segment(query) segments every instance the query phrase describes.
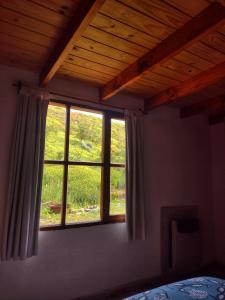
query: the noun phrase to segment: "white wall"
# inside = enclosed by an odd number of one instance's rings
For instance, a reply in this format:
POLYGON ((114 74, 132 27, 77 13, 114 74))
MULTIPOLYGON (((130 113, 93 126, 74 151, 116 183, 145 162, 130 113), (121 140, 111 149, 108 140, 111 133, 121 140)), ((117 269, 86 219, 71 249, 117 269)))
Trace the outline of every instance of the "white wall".
POLYGON ((212 170, 213 202, 214 216, 215 236, 215 240, 216 260, 220 263, 225 264, 225 203, 225 132, 224 123, 219 123, 211 127, 211 134, 212 156, 212 170))
MULTIPOLYGON (((40 232, 39 255, 26 261, 8 262, 0 262, 0 298, 7 300, 21 299, 66 300, 93 293, 144 278, 160 275, 160 207, 164 205, 182 205, 195 204, 199 205, 201 222, 203 230, 204 250, 204 261, 207 262, 213 259, 213 250, 210 244, 213 238, 211 211, 211 173, 209 127, 205 118, 199 117, 180 121, 177 110, 166 108, 160 108, 145 116, 145 148, 144 152, 145 172, 145 184, 146 206, 148 237, 146 241, 128 242, 125 224, 115 224, 59 231, 40 232)), ((11 85, 13 80, 21 79, 33 83, 37 82, 37 78, 34 74, 3 67, 0 71, 1 105, 0 117, 0 220, 3 220, 4 211, 3 207, 6 200, 6 193, 10 147, 18 98, 15 90, 11 85)), ((61 91, 82 97, 97 98, 98 94, 95 88, 86 86, 81 83, 68 83, 56 80, 51 83, 51 88, 57 88, 61 91)), ((142 101, 120 95, 114 98, 114 103, 122 102, 136 107, 142 105, 142 101)))
POLYGON ((202 232, 203 244, 203 262, 206 263, 214 259, 213 234, 213 221, 211 215, 212 209, 211 170, 211 156, 209 142, 209 127, 206 117, 199 116, 192 118, 180 119, 178 111, 166 108, 161 108, 154 111, 146 117, 145 132, 146 143, 145 148, 146 182, 146 189, 145 193, 146 197, 147 209, 149 213, 149 226, 150 230, 149 235, 151 240, 153 261, 155 268, 159 266, 160 260, 159 252, 160 238, 160 209, 162 206, 185 205, 198 205, 202 232))

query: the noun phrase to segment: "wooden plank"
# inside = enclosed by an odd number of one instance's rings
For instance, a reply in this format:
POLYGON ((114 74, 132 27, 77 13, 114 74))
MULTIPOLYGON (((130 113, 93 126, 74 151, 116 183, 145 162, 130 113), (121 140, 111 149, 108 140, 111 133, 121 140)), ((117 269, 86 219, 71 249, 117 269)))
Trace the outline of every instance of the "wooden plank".
POLYGON ((31 42, 38 45, 48 48, 52 48, 54 45, 56 41, 55 40, 51 38, 32 31, 20 27, 16 27, 16 30, 14 25, 1 21, 0 22, 0 32, 9 36, 15 37, 21 39, 25 41, 31 42))
POLYGON ((154 73, 164 76, 168 78, 174 79, 181 82, 186 80, 191 77, 190 76, 188 73, 188 75, 184 73, 178 72, 177 70, 171 69, 163 65, 159 65, 153 72, 154 73))
POLYGON ((154 95, 157 91, 157 88, 152 86, 149 84, 148 84, 141 82, 135 82, 132 86, 128 86, 125 90, 133 90, 131 89, 135 90, 135 92, 145 96, 146 99, 146 94, 150 95, 154 95))
POLYGON ((195 68, 200 70, 203 71, 208 69, 214 65, 213 63, 208 61, 204 59, 199 56, 194 55, 190 52, 186 51, 181 51, 181 52, 174 56, 173 58, 188 65, 195 67, 195 68))
POLYGON ((105 86, 101 89, 101 99, 105 100, 112 96, 124 87, 133 82, 143 75, 144 72, 151 70, 161 63, 163 63, 183 50, 183 48, 189 46, 210 32, 214 30, 219 26, 225 23, 225 8, 219 4, 215 3, 207 8, 194 18, 183 26, 153 49, 129 66, 116 77, 105 86))
POLYGON ((216 113, 225 108, 225 96, 222 97, 214 98, 199 102, 189 106, 183 107, 180 110, 180 116, 181 118, 185 118, 200 114, 207 114, 216 113))
POLYGON ((189 77, 199 74, 201 71, 193 66, 193 65, 186 64, 182 62, 172 58, 164 63, 160 64, 163 66, 167 68, 175 71, 185 75, 189 77))
POLYGON ((118 70, 111 67, 110 67, 97 63, 81 58, 75 57, 70 56, 70 57, 65 60, 65 62, 67 62, 71 64, 76 66, 80 66, 91 70, 97 71, 101 73, 110 75, 111 77, 116 75, 118 72, 118 70))
POLYGON ((166 3, 181 11, 187 15, 193 17, 200 13, 201 11, 209 6, 209 2, 206 0, 190 0, 186 1, 174 0, 164 0, 166 3))
POLYGON ((79 47, 74 47, 72 51, 70 52, 69 57, 78 57, 82 58, 104 65, 111 67, 118 70, 122 70, 127 67, 128 64, 108 57, 109 56, 101 55, 92 51, 87 50, 79 47))
POLYGON ((14 68, 18 68, 24 70, 30 70, 36 72, 38 71, 39 67, 38 65, 31 64, 20 60, 20 61, 17 60, 14 55, 9 56, 8 54, 4 55, 4 54, 0 52, 0 64, 2 65, 9 66, 14 68))
POLYGON ((77 72, 77 73, 80 72, 80 74, 86 75, 92 77, 100 78, 104 80, 108 80, 113 77, 112 76, 108 74, 97 71, 81 66, 70 64, 66 62, 65 61, 62 65, 63 68, 67 70, 77 72))
POLYGON ((225 61, 225 53, 221 53, 221 52, 213 48, 208 45, 201 43, 203 42, 200 42, 196 43, 187 49, 189 50, 188 51, 200 57, 204 57, 205 60, 214 64, 218 64, 224 61, 225 61))
POLYGON ((5 8, 0 6, 0 20, 9 23, 13 25, 15 25, 14 30, 17 30, 17 26, 24 28, 28 30, 33 31, 52 38, 58 38, 61 33, 62 35, 62 33, 61 29, 56 27, 53 25, 45 23, 30 17, 25 16, 21 14, 5 8))
POLYGON ((161 40, 157 38, 153 37, 146 33, 140 31, 134 28, 107 16, 104 15, 100 13, 98 13, 91 23, 91 26, 96 28, 114 35, 118 37, 143 47, 150 49, 154 48, 161 40))
POLYGON ((213 32, 208 35, 201 40, 202 42, 203 43, 211 47, 212 47, 218 51, 222 53, 225 53, 225 36, 222 34, 218 32, 213 32))
POLYGON ((142 13, 161 22, 162 23, 173 28, 177 28, 181 26, 185 23, 190 20, 190 17, 186 14, 176 9, 170 5, 169 5, 163 1, 157 0, 131 0, 133 1, 127 0, 121 0, 119 1, 123 3, 142 13))
POLYGON ((84 33, 83 36, 89 39, 95 40, 95 41, 103 43, 103 44, 115 49, 122 51, 126 53, 131 54, 137 57, 144 54, 148 52, 148 48, 143 47, 118 37, 103 31, 91 26, 90 25, 84 33))
MULTIPOLYGON (((220 34, 225 35, 225 26, 220 27, 217 31, 219 32, 217 33, 222 33, 220 34)), ((224 6, 225 6, 225 5, 224 4, 224 6)))
POLYGON ((61 67, 58 72, 57 71, 56 77, 62 77, 62 76, 70 79, 71 80, 79 80, 91 83, 91 84, 95 84, 95 86, 101 86, 102 84, 103 79, 102 78, 100 79, 95 77, 91 77, 87 75, 82 74, 79 72, 72 72, 68 70, 61 67))
POLYGON ((76 49, 76 46, 83 48, 83 49, 91 51, 98 54, 103 55, 109 58, 111 58, 120 62, 123 62, 129 64, 135 61, 137 57, 133 55, 108 46, 101 43, 102 42, 97 42, 91 39, 88 39, 84 37, 81 37, 79 41, 76 43, 75 47, 76 49))
POLYGON ((43 65, 45 56, 29 50, 23 48, 13 47, 9 44, 5 43, 2 41, 1 42, 0 51, 5 51, 7 53, 16 54, 14 55, 19 55, 19 54, 23 56, 23 57, 27 57, 26 56, 30 58, 35 62, 39 62, 38 63, 43 65))
POLYGON ((222 64, 216 65, 216 66, 208 70, 203 72, 188 80, 176 87, 168 89, 151 98, 146 100, 145 102, 146 110, 150 110, 154 109, 154 108, 167 103, 173 102, 181 97, 183 97, 196 92, 200 90, 216 83, 216 82, 225 78, 225 62, 222 64))
POLYGON ((176 79, 173 79, 163 75, 158 74, 155 72, 149 72, 145 74, 144 78, 148 80, 148 79, 158 83, 161 84, 163 85, 161 86, 166 86, 170 87, 171 86, 175 86, 179 84, 181 82, 176 79))
POLYGON ((56 12, 60 14, 68 17, 72 17, 74 14, 80 2, 80 0, 72 0, 74 1, 68 0, 58 0, 60 1, 52 0, 47 0, 49 1, 43 0, 32 0, 32 2, 56 12))
MULTIPOLYGON (((141 91, 140 91, 137 89, 130 86, 124 89, 125 94, 126 93, 129 93, 132 97, 132 95, 135 96, 136 96, 140 99, 143 98, 141 99, 145 99, 146 95, 145 91, 144 93, 141 91)), ((151 94, 151 92, 148 92, 148 94, 151 94)))
POLYGON ((145 85, 155 89, 155 90, 159 92, 165 90, 165 88, 167 88, 171 86, 171 85, 165 82, 165 83, 154 80, 153 80, 150 78, 146 78, 146 76, 144 76, 137 81, 132 84, 132 86, 136 83, 141 83, 145 84, 145 85))
POLYGON ((21 66, 25 68, 25 69, 36 70, 39 68, 42 63, 43 62, 30 56, 25 53, 18 51, 16 52, 12 51, 11 52, 9 48, 7 49, 2 49, 1 47, 0 52, 0 58, 2 63, 8 65, 12 65, 14 64, 19 67, 21 66))
POLYGON ((45 86, 51 79, 55 74, 73 47, 75 42, 77 41, 86 29, 91 21, 94 17, 101 6, 104 2, 104 0, 90 0, 92 1, 83 0, 77 9, 76 13, 72 19, 68 27, 65 31, 57 46, 55 48, 45 67, 43 69, 40 76, 40 85, 45 86))
POLYGON ((38 20, 55 26, 61 28, 65 28, 69 22, 69 18, 61 14, 46 8, 42 6, 38 5, 32 1, 22 0, 11 0, 9 1, 5 0, 1 0, 0 4, 1 4, 2 7, 10 9, 15 12, 21 13, 25 16, 32 17, 38 20))
POLYGON ((161 40, 165 39, 170 34, 175 30, 169 26, 165 25, 161 22, 149 17, 148 16, 133 9, 132 8, 114 0, 107 0, 101 8, 100 11, 101 13, 110 17, 116 20, 133 27, 140 31, 148 34, 161 40))
POLYGON ((0 42, 9 45, 13 50, 14 48, 17 49, 26 50, 31 52, 39 54, 40 56, 47 57, 47 56, 49 53, 49 49, 46 48, 41 46, 22 39, 11 36, 8 35, 0 32, 0 42))

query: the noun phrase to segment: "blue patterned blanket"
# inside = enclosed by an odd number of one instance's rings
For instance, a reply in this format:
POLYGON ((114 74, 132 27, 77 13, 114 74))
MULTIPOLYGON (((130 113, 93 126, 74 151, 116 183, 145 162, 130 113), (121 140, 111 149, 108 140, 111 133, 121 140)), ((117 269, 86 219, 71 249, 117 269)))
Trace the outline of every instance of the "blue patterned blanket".
POLYGON ((195 278, 189 279, 162 286, 140 293, 130 297, 126 298, 126 300, 179 300, 202 299, 208 299, 225 300, 225 280, 220 279, 212 277, 199 277, 195 278))

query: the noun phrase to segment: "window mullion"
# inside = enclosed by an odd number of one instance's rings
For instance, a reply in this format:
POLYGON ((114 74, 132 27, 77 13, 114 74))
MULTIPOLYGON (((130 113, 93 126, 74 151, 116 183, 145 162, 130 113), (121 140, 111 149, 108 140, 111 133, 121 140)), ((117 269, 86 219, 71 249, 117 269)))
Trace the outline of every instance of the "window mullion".
POLYGON ((64 160, 64 171, 63 186, 62 205, 62 218, 61 222, 62 226, 65 226, 66 218, 66 213, 67 199, 67 195, 68 177, 68 167, 69 149, 69 140, 70 122, 70 106, 67 106, 66 109, 66 122, 65 137, 65 141, 64 160))
POLYGON ((103 161, 103 168, 102 173, 103 171, 102 182, 102 192, 101 211, 101 216, 103 221, 108 221, 109 219, 110 196, 110 154, 111 134, 111 119, 108 113, 105 113, 104 118, 104 125, 103 146, 103 156, 104 154, 103 161))

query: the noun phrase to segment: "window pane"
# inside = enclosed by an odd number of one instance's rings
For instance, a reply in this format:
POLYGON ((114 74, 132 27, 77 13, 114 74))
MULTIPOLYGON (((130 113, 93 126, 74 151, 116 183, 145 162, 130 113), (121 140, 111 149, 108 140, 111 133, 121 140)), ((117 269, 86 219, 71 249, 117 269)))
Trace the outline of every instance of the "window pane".
POLYGON ((75 223, 96 221, 100 220, 100 208, 101 186, 101 167, 79 166, 69 166, 68 175, 68 183, 67 202, 67 206, 66 223, 75 223))
POLYGON ((111 163, 119 163, 124 164, 125 162, 125 121, 121 120, 113 119, 111 119, 111 163))
POLYGON ((59 165, 52 165, 44 164, 44 170, 42 188, 41 212, 40 223, 41 226, 46 225, 57 225, 61 223, 61 219, 62 197, 63 175, 63 166, 59 165))
POLYGON ((73 109, 71 109, 70 132, 69 156, 69 160, 72 161, 97 162, 101 162, 102 146, 102 113, 95 113, 88 111, 84 111, 73 109))
POLYGON ((45 160, 62 160, 64 159, 64 155, 65 133, 66 111, 65 107, 50 105, 49 104, 48 109, 46 125, 46 129, 45 150, 45 160))
POLYGON ((123 168, 111 167, 110 182, 110 215, 116 215, 125 214, 126 209, 125 196, 125 168, 123 168))

